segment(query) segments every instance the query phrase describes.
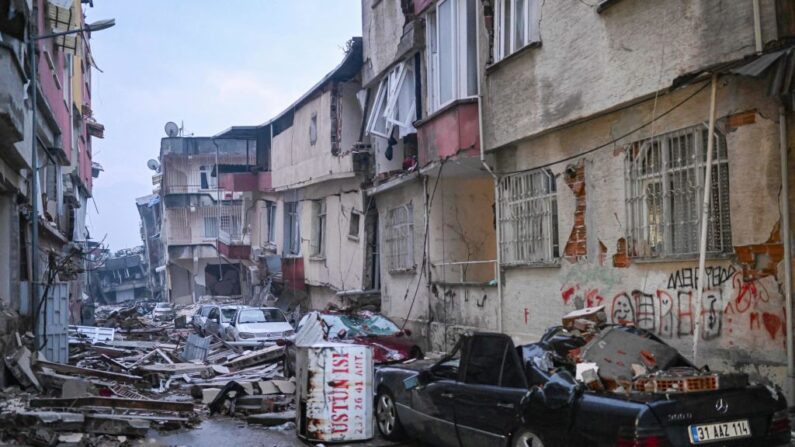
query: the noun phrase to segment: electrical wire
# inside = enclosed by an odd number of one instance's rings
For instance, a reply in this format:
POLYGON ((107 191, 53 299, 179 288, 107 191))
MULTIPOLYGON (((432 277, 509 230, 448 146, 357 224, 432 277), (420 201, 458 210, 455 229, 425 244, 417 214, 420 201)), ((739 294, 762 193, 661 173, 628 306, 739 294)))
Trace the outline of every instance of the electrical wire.
POLYGON ((562 163, 576 159, 595 152, 606 147, 612 146, 619 141, 643 129, 677 109, 704 90, 711 84, 705 81, 704 85, 678 103, 656 117, 612 140, 600 145, 567 157, 530 168, 505 172, 500 175, 507 175, 521 173, 550 167, 554 165, 562 163))

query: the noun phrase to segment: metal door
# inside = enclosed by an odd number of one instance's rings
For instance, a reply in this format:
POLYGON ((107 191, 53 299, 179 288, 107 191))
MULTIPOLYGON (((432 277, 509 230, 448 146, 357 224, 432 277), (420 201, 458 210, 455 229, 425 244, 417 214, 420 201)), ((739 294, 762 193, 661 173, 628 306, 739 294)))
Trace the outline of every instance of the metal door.
POLYGON ((49 361, 59 363, 68 363, 68 342, 69 284, 61 282, 51 284, 41 316, 38 320, 38 345, 43 348, 39 349, 49 361))

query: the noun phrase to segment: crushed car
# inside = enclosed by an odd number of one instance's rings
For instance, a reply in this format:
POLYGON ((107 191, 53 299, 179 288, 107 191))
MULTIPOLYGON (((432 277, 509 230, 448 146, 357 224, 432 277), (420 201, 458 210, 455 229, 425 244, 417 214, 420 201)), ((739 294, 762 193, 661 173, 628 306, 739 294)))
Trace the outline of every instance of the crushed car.
POLYGON ((152 318, 155 321, 173 321, 176 317, 176 313, 174 308, 170 303, 162 302, 158 302, 154 307, 151 312, 152 318))
POLYGON ((688 446, 705 444, 727 446, 789 445, 790 429, 786 400, 780 391, 764 385, 750 383, 746 374, 713 372, 706 368, 697 368, 678 352, 649 332, 630 326, 610 325, 592 318, 594 312, 584 318, 564 319, 564 325, 550 328, 537 343, 516 347, 508 335, 488 333, 464 334, 451 352, 437 362, 423 360, 378 368, 375 378, 377 427, 383 436, 393 441, 410 435, 432 445, 455 446, 509 445, 517 446, 688 446))
MULTIPOLYGON (((294 344, 301 344, 301 338, 304 333, 313 332, 313 328, 317 328, 317 333, 310 342, 329 341, 364 345, 373 347, 373 360, 376 365, 389 364, 414 359, 422 358, 424 354, 418 343, 411 338, 412 332, 408 329, 402 329, 390 319, 378 313, 367 311, 346 311, 329 310, 322 312, 311 312, 305 315, 299 322, 296 336, 292 343, 288 343, 286 362, 286 366, 289 373, 293 373, 295 369, 295 349, 294 344)), ((312 339, 312 334, 306 334, 312 339)))

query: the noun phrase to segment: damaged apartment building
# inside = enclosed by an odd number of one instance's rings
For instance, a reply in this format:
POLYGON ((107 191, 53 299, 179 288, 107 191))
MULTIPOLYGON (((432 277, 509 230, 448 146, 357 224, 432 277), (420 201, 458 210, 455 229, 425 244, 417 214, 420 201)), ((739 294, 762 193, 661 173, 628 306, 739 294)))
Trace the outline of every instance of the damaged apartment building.
MULTIPOLYGON (((162 246, 165 269, 165 285, 171 301, 177 304, 187 304, 197 302, 206 296, 219 297, 245 297, 251 295, 249 270, 244 260, 248 260, 250 248, 245 220, 246 211, 250 200, 246 192, 236 190, 228 175, 240 172, 248 172, 256 166, 257 143, 255 139, 244 139, 182 136, 175 134, 161 140, 160 157, 160 200, 150 198, 146 206, 161 206, 160 233, 156 238, 162 246)), ((159 244, 147 244, 149 253, 159 244)))
POLYGON ((256 180, 238 176, 237 183, 251 185, 252 203, 246 214, 252 249, 252 257, 262 277, 268 277, 255 290, 259 302, 266 302, 268 280, 281 299, 274 304, 285 309, 320 309, 330 305, 347 305, 353 303, 378 303, 378 289, 376 217, 374 204, 365 198, 362 185, 368 180, 369 152, 362 144, 364 98, 361 91, 362 39, 350 39, 341 63, 287 108, 264 124, 256 126, 235 126, 219 134, 218 138, 247 137, 257 138, 258 160, 262 174, 256 180))
POLYGON ((793 3, 779 0, 660 2, 618 0, 595 2, 545 2, 538 0, 421 0, 394 2, 363 0, 363 87, 368 93, 365 134, 373 153, 375 175, 367 193, 377 206, 382 312, 424 336, 432 349, 449 348, 459 332, 471 329, 505 332, 522 342, 536 340, 570 310, 603 305, 611 322, 629 322, 652 332, 684 352, 692 352, 694 338, 698 340, 698 364, 708 363, 715 369, 739 369, 790 389, 787 376, 793 377, 787 307, 791 298, 790 195, 792 127, 793 3), (700 236, 708 157, 710 161, 705 276, 699 279, 700 236))
MULTIPOLYGON (((85 254, 92 245, 86 225, 86 212, 93 193, 93 179, 99 175, 102 166, 93 161, 92 138, 103 138, 104 126, 96 121, 92 109, 92 70, 94 66, 89 33, 69 34, 55 38, 47 36, 53 33, 79 30, 85 26, 84 6, 88 1, 0 0, 0 260, 0 351, 4 350, 17 332, 32 332, 40 336, 38 343, 47 346, 43 353, 52 361, 64 361, 67 354, 66 328, 72 308, 79 308, 87 297, 85 283, 85 254), (53 259, 70 260, 58 275, 49 275, 53 259), (32 54, 36 57, 36 82, 32 82, 32 54), (42 299, 47 305, 37 306, 42 299)), ((4 384, 4 371, 0 371, 0 387, 4 384)))

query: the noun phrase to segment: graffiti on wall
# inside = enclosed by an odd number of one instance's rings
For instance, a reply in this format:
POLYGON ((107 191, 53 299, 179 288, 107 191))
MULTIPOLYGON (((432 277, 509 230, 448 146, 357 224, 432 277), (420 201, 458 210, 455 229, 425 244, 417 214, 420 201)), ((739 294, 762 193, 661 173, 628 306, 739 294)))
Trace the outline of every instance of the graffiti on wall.
POLYGON ((652 289, 602 290, 598 287, 570 284, 561 288, 561 297, 564 304, 578 309, 585 307, 604 305, 610 319, 613 323, 631 323, 665 339, 692 337, 700 320, 700 339, 712 340, 739 330, 765 334, 770 340, 783 340, 785 328, 784 308, 771 302, 771 291, 775 286, 775 278, 769 277, 746 281, 741 273, 732 266, 724 267, 716 266, 706 268, 701 308, 697 309, 697 297, 699 280, 697 268, 678 269, 670 274, 665 287, 652 289))

